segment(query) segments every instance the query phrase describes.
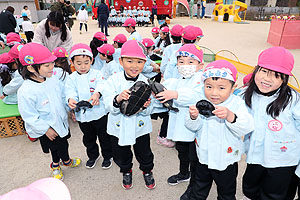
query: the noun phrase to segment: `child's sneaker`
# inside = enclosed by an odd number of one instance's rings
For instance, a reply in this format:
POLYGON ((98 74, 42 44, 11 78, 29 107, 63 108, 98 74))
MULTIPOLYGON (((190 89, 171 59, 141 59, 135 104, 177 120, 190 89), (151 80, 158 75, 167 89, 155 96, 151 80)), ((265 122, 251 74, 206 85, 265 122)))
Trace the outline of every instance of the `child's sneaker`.
POLYGON ((190 179, 190 173, 186 174, 188 175, 182 175, 179 171, 179 173, 168 178, 167 183, 168 181, 168 184, 172 185, 176 185, 182 182, 188 182, 190 179))
POLYGON ((167 147, 172 148, 175 146, 175 142, 172 141, 165 138, 166 139, 163 145, 167 147))
POLYGON ((28 139, 32 142, 36 142, 38 139, 39 138, 34 138, 30 137, 26 131, 25 132, 26 134, 28 139))
POLYGON ((108 169, 111 168, 112 164, 112 158, 104 160, 103 160, 102 164, 102 168, 104 169, 108 169))
POLYGON ((86 168, 90 169, 94 168, 96 164, 100 157, 99 155, 96 159, 90 159, 87 161, 85 167, 86 165, 86 168))
POLYGON ((62 170, 60 166, 56 167, 52 167, 52 163, 51 162, 50 167, 52 171, 52 176, 57 179, 62 180, 63 180, 64 177, 63 176, 62 170))
POLYGON ((147 173, 143 172, 144 180, 145 180, 145 184, 146 188, 150 190, 154 189, 156 185, 155 182, 154 178, 153 177, 153 173, 151 172, 147 173))
POLYGON ((66 164, 63 162, 63 165, 69 167, 73 167, 71 168, 79 166, 81 163, 81 159, 76 157, 71 159, 69 160, 71 160, 70 163, 66 164))
POLYGON ((157 144, 162 145, 164 145, 167 139, 163 137, 161 137, 158 135, 156 140, 157 144))
POLYGON ((132 169, 130 172, 124 173, 123 174, 123 178, 122 187, 127 190, 132 188, 133 184, 132 183, 132 169))

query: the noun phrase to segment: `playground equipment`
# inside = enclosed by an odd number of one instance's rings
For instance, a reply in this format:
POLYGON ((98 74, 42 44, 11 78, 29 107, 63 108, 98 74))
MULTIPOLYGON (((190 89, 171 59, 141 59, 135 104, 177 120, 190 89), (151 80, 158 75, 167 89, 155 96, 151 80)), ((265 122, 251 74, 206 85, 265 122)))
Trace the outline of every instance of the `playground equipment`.
POLYGON ((241 22, 241 19, 239 15, 239 12, 245 11, 244 18, 245 21, 246 12, 247 8, 247 4, 244 3, 239 1, 229 0, 217 0, 213 12, 213 16, 214 14, 213 20, 221 22, 241 22))

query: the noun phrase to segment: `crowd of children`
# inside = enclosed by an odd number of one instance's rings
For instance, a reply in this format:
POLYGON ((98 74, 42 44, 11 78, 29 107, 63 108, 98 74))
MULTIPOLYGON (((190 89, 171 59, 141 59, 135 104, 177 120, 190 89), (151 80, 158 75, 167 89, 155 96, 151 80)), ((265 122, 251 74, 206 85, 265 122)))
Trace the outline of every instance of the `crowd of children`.
MULTIPOLYGON (((222 60, 214 61, 204 67, 204 53, 198 44, 204 33, 199 27, 175 25, 170 29, 166 24, 152 29, 153 40, 149 38, 142 38, 135 29, 136 19, 128 18, 122 23, 130 37, 126 38, 125 34, 118 34, 113 40, 113 44, 109 44, 105 34, 97 31, 89 45, 83 44, 75 44, 69 53, 62 47, 55 48, 52 53, 45 47, 37 43, 15 44, 8 53, 0 55, 1 98, 6 103, 17 103, 28 134, 31 138, 39 138, 44 153, 51 152, 52 160, 50 167, 55 178, 64 179, 61 166, 76 167, 82 162, 78 157, 70 158, 68 140, 71 136, 67 118, 69 111, 83 133, 83 141, 88 159, 85 164, 85 168, 94 168, 101 154, 103 158, 102 169, 110 169, 114 160, 123 175, 122 186, 125 190, 133 187, 133 152, 139 164, 147 189, 154 189, 156 185, 153 172, 154 164, 154 155, 150 146, 150 134, 152 130, 152 119, 162 118, 162 124, 157 139, 157 143, 169 147, 175 147, 178 153, 179 165, 179 172, 167 179, 168 184, 176 185, 182 182, 190 182, 181 199, 207 199, 213 182, 217 185, 218 199, 227 200, 236 199, 238 164, 243 153, 247 155, 247 167, 242 179, 242 186, 245 199, 293 199, 299 180, 300 145, 299 140, 300 109, 299 94, 287 85, 294 65, 294 56, 283 47, 273 47, 262 51, 258 58, 258 62, 252 74, 246 76, 244 86, 236 90, 238 73, 236 67, 228 61, 222 60), (162 84, 163 90, 155 95, 154 93, 140 105, 139 111, 130 116, 123 114, 124 102, 128 101, 134 92, 130 88, 141 82, 148 83, 151 78, 158 84, 163 76, 162 84), (162 60, 160 67, 154 60, 162 60), (96 140, 99 139, 100 151, 96 140)), ((124 15, 138 16, 143 10, 134 8, 124 9, 124 15)), ((117 14, 112 7, 111 16, 115 17, 117 14)))

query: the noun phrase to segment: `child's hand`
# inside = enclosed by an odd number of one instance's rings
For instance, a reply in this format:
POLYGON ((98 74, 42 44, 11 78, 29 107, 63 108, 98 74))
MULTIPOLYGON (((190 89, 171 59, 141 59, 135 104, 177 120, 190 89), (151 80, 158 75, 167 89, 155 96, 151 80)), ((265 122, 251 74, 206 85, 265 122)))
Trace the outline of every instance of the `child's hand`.
POLYGON ((190 118, 194 120, 197 119, 197 118, 199 114, 199 112, 195 105, 189 107, 190 118))
POLYGON ((70 112, 71 118, 73 121, 73 122, 77 122, 74 110, 73 110, 70 112))
POLYGON ((45 133, 48 138, 52 141, 54 140, 57 135, 58 137, 58 135, 54 129, 50 128, 49 128, 46 133, 45 133))
POLYGON ((143 106, 145 108, 146 108, 150 105, 151 101, 151 98, 149 98, 148 101, 145 102, 143 106))
POLYGON ((71 98, 68 100, 68 105, 71 109, 75 109, 76 107, 77 101, 71 98))
POLYGON ((0 99, 4 99, 5 97, 6 96, 2 95, 1 94, 0 99))
POLYGON ((89 100, 88 98, 88 102, 92 101, 91 105, 92 103, 93 107, 95 105, 99 105, 99 101, 100 95, 98 92, 95 92, 90 98, 89 100))
POLYGON ((165 90, 164 91, 159 93, 154 97, 157 99, 162 103, 166 102, 167 101, 172 99, 176 99, 178 98, 178 94, 177 91, 165 90))
POLYGON ((119 104, 122 100, 128 100, 130 96, 131 91, 127 90, 124 90, 123 92, 118 95, 116 99, 119 104))
POLYGON ((234 119, 234 113, 230 111, 227 107, 219 106, 215 106, 216 109, 213 111, 211 112, 214 114, 219 118, 221 119, 225 119, 229 122, 231 123, 234 119))

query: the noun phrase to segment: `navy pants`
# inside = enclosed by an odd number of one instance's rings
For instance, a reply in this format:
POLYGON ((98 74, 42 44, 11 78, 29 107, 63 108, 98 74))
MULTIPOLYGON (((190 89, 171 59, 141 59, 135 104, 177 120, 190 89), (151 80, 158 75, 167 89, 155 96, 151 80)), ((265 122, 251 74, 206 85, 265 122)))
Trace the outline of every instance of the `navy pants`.
POLYGON ((100 21, 101 32, 105 33, 105 35, 108 36, 108 27, 107 18, 100 17, 99 23, 100 21), (104 31, 105 28, 105 32, 104 31))

